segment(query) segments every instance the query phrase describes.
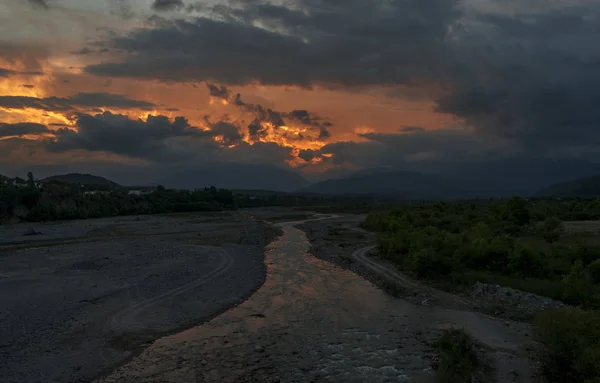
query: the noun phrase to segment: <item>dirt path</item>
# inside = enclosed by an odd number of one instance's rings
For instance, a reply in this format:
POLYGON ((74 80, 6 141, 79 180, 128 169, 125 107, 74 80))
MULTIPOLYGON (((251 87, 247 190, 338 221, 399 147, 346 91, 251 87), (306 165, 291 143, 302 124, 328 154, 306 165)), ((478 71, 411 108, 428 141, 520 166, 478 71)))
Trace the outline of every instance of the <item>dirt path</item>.
POLYGON ((351 256, 354 260, 386 278, 395 282, 400 286, 415 292, 422 292, 436 301, 430 303, 437 303, 440 301, 460 309, 468 309, 471 303, 461 297, 432 288, 422 284, 398 272, 378 263, 369 257, 368 254, 375 249, 376 245, 372 245, 354 251, 351 256))
MULTIPOLYGON (((274 242, 266 254, 268 274, 265 284, 244 303, 204 324, 182 333, 158 340, 135 359, 99 382, 341 382, 387 382, 408 381, 427 382, 433 379, 431 342, 437 338, 443 328, 454 327, 465 328, 487 347, 499 371, 490 381, 531 382, 531 371, 524 350, 528 341, 529 328, 521 323, 503 321, 473 312, 412 304, 406 300, 393 298, 360 277, 307 254, 310 244, 302 231, 294 227, 298 222, 280 224, 285 234, 274 242)), ((365 261, 365 249, 355 255, 365 261)))

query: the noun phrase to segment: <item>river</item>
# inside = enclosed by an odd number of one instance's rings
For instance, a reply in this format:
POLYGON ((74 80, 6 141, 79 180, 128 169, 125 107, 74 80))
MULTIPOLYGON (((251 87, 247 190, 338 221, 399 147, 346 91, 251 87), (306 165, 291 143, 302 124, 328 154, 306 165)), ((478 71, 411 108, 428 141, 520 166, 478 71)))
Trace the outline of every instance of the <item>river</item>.
POLYGON ((527 327, 508 326, 506 322, 471 312, 416 305, 404 300, 392 297, 357 275, 308 255, 310 244, 303 232, 294 226, 300 222, 279 223, 285 233, 267 248, 265 255, 268 271, 266 283, 245 302, 204 324, 174 335, 160 339, 134 359, 100 381, 105 382, 143 381, 148 382, 322 382, 364 382, 433 381, 431 342, 447 327, 466 327, 481 342, 495 351, 493 356, 502 368, 518 367, 523 359, 519 357, 527 327))

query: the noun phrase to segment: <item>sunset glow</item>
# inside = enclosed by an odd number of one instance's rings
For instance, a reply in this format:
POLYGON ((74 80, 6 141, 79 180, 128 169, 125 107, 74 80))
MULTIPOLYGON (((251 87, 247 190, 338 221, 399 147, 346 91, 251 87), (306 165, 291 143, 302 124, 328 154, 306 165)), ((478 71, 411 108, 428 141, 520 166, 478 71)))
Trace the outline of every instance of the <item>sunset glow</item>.
POLYGON ((4 128, 3 143, 15 146, 4 150, 5 172, 20 172, 17 162, 64 166, 76 157, 78 171, 104 161, 117 170, 121 164, 142 163, 159 172, 204 164, 230 163, 272 165, 312 178, 346 169, 397 168, 428 172, 458 171, 487 162, 525 163, 533 154, 540 163, 559 152, 565 161, 596 161, 595 134, 588 129, 600 120, 592 107, 599 83, 590 68, 600 50, 588 44, 597 33, 592 25, 600 10, 589 0, 529 4, 511 3, 509 12, 490 1, 435 0, 428 6, 417 0, 383 2, 372 0, 351 3, 296 0, 288 2, 228 2, 165 0, 163 6, 152 6, 155 1, 79 2, 72 0, 9 0, 0 11, 0 128, 4 128), (552 23, 568 14, 578 26, 567 33, 552 23), (520 33, 512 33, 508 25, 520 25, 520 33), (87 154, 94 164, 84 162, 87 154))

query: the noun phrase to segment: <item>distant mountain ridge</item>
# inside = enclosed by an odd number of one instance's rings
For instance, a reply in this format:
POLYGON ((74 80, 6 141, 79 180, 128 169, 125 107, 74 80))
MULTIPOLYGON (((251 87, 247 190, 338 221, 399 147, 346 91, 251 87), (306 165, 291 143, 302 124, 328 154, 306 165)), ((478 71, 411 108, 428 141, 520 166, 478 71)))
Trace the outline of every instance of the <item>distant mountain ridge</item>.
POLYGON ((584 177, 569 181, 556 183, 542 189, 534 194, 535 197, 573 198, 578 197, 596 197, 600 196, 600 175, 598 176, 584 177))
POLYGON ((293 171, 270 165, 240 164, 221 164, 217 167, 205 166, 187 170, 180 173, 173 174, 156 181, 167 188, 187 189, 202 188, 208 186, 214 186, 219 188, 251 190, 268 190, 286 192, 290 192, 308 186, 309 182, 301 175, 293 171))
POLYGON ((460 198, 474 197, 476 193, 461 187, 460 183, 453 179, 431 174, 407 171, 381 169, 375 170, 361 171, 346 177, 318 182, 298 191, 306 192, 335 195, 376 195, 397 196, 398 198, 417 199, 460 198))
POLYGON ((78 184, 85 185, 95 185, 113 187, 122 187, 118 183, 114 182, 103 177, 89 174, 75 173, 69 173, 67 174, 50 176, 39 181, 42 182, 47 182, 56 181, 66 183, 78 184))

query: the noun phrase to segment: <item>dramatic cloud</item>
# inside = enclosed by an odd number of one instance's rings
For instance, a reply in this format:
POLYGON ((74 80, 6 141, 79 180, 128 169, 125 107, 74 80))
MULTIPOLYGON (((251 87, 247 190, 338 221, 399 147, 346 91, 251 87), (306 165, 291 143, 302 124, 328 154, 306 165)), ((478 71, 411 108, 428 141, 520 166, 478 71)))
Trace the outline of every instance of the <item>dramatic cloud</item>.
POLYGON ((216 136, 220 138, 220 142, 225 146, 239 145, 244 137, 242 133, 238 129, 235 125, 229 122, 221 121, 213 124, 209 124, 211 130, 216 136))
MULTIPOLYGON (((74 112, 90 114, 96 109, 113 109, 113 114, 83 117, 73 129, 59 130, 48 145, 54 151, 77 149, 98 153, 105 152, 157 162, 179 158, 197 162, 199 154, 242 162, 249 158, 287 162, 305 169, 327 168, 393 167, 435 172, 485 167, 472 173, 500 179, 501 167, 542 170, 544 163, 568 179, 577 165, 600 162, 600 44, 600 4, 595 0, 518 1, 472 0, 264 0, 220 2, 173 0, 134 2, 111 0, 108 8, 123 7, 135 19, 128 23, 111 18, 99 32, 86 29, 75 45, 66 40, 49 47, 43 34, 35 46, 35 29, 21 35, 34 37, 30 42, 7 37, 0 41, 0 91, 8 96, 0 97, 0 120, 8 122, 27 121, 62 122, 45 116, 74 112), (200 127, 196 133, 159 134, 152 129, 158 122, 114 117, 121 109, 179 111, 200 127), (67 81, 71 97, 59 97, 51 92, 67 81), (157 12, 168 11, 147 19, 149 5, 157 12), (360 95, 361 102, 348 102, 348 95, 360 95), (198 88, 206 81, 210 98, 198 88), (115 144, 119 134, 124 134, 124 146, 115 144), (81 50, 83 38, 90 43, 81 50)), ((53 24, 75 17, 49 12, 32 12, 29 5, 37 2, 40 9, 48 5, 43 1, 21 2, 14 8, 37 23, 51 13, 53 24)), ((15 134, 4 140, 31 147, 29 134, 15 134)), ((46 138, 55 133, 30 131, 46 138)), ((55 2, 67 11, 70 2, 55 2)), ((166 128, 176 122, 160 120, 166 128)))
POLYGON ((140 29, 111 39, 105 43, 112 51, 132 53, 120 61, 91 65, 86 68, 87 72, 104 76, 119 76, 176 81, 211 81, 230 84, 245 84, 256 81, 265 84, 295 84, 305 86, 313 84, 403 84, 412 83, 419 78, 435 76, 444 61, 447 49, 444 43, 450 26, 458 16, 455 6, 459 0, 432 0, 425 3, 419 0, 393 0, 384 2, 369 0, 328 1, 296 0, 291 7, 260 2, 236 2, 239 6, 232 8, 223 5, 213 8, 215 18, 200 17, 192 21, 176 20, 165 23, 154 29, 140 29))
MULTIPOLYGON (((600 123, 600 46, 594 42, 600 39, 600 6, 592 1, 558 2, 543 5, 530 1, 514 5, 510 14, 494 9, 495 3, 461 3, 457 0, 437 0, 430 2, 415 0, 366 1, 362 0, 338 1, 296 0, 280 5, 264 2, 236 2, 234 7, 220 6, 213 9, 218 17, 170 21, 153 30, 143 29, 116 36, 105 42, 110 51, 133 53, 120 60, 88 66, 85 71, 104 76, 119 76, 176 81, 194 81, 205 80, 238 85, 257 82, 264 84, 292 84, 309 87, 315 85, 331 87, 380 86, 401 86, 427 90, 436 103, 437 111, 454 116, 458 122, 474 129, 469 135, 485 137, 489 140, 509 140, 520 152, 536 152, 542 155, 578 156, 597 152, 600 136, 597 127, 600 123)), ((256 108, 256 119, 247 125, 248 136, 258 138, 265 134, 263 120, 280 127, 279 117, 312 124, 308 116, 299 111, 278 115, 256 108)), ((228 93, 225 87, 210 88, 212 95, 234 104, 243 104, 239 97, 228 93)), ((325 124, 321 138, 329 137, 325 124)), ((397 97, 409 97, 406 92, 400 92, 397 97)), ((409 128, 403 133, 416 133, 409 128)))
POLYGON ((185 5, 183 1, 181 0, 154 0, 151 6, 152 9, 157 12, 168 11, 176 10, 184 7, 185 5))
POLYGON ((491 30, 486 36, 470 36, 468 49, 463 49, 460 63, 464 69, 452 72, 452 90, 438 100, 438 111, 449 113, 477 129, 483 135, 512 140, 525 151, 545 155, 556 155, 563 156, 569 153, 597 151, 600 140, 600 110, 597 106, 600 101, 600 46, 591 42, 600 39, 600 6, 590 4, 585 7, 578 5, 532 14, 512 16, 493 15, 483 19, 491 30))
POLYGON ((146 101, 134 100, 122 95, 106 93, 79 93, 70 97, 64 98, 55 97, 41 98, 21 96, 0 96, 0 108, 13 109, 19 109, 30 108, 48 111, 60 111, 62 112, 74 110, 78 107, 91 108, 97 107, 118 108, 126 109, 129 108, 146 110, 150 110, 155 107, 155 104, 146 101))
POLYGON ((37 135, 50 132, 50 130, 45 126, 41 124, 33 123, 18 123, 14 124, 0 123, 0 137, 6 137, 30 135, 37 135))
POLYGON ((329 139, 331 135, 328 129, 334 124, 304 110, 294 110, 290 113, 275 111, 258 104, 254 104, 243 101, 239 93, 235 94, 225 86, 218 86, 207 82, 207 86, 212 97, 225 103, 236 107, 240 110, 252 116, 252 121, 245 127, 238 126, 238 131, 242 131, 246 128, 249 139, 253 141, 259 141, 278 138, 283 140, 284 143, 305 141, 316 142, 323 141, 329 139))
POLYGON ((298 157, 302 159, 306 162, 310 162, 314 159, 319 157, 319 152, 314 150, 308 149, 304 150, 300 150, 298 157))
POLYGON ((184 117, 177 117, 172 120, 165 116, 155 116, 149 115, 146 120, 133 120, 123 115, 116 115, 109 112, 105 112, 94 116, 86 115, 79 117, 76 124, 77 130, 63 128, 56 131, 53 139, 47 141, 48 150, 58 152, 81 149, 91 151, 98 151, 112 153, 130 157, 162 161, 170 161, 193 157, 194 144, 196 150, 200 147, 214 151, 218 145, 212 141, 213 133, 205 131, 192 127, 184 117))
POLYGON ((211 97, 214 97, 235 105, 247 105, 241 101, 241 94, 232 94, 228 88, 222 85, 218 86, 207 82, 207 86, 209 90, 211 97))

